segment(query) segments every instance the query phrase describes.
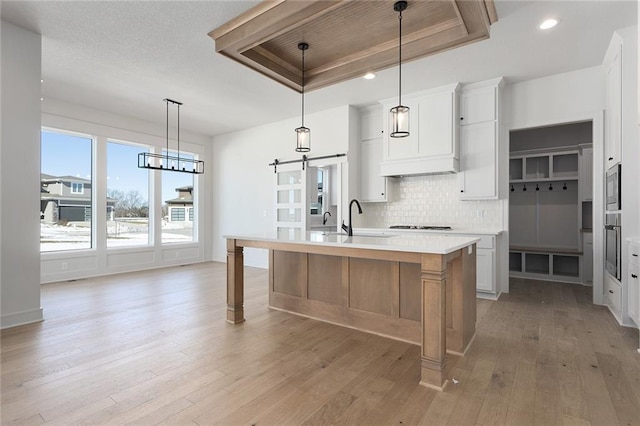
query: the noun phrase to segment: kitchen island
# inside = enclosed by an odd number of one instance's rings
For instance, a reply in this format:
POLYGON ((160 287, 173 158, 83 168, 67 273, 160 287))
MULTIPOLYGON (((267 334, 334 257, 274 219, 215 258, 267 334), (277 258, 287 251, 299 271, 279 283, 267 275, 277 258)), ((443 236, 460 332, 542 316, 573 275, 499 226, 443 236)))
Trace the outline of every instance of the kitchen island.
POLYGON ((224 236, 227 240, 227 321, 236 324, 244 321, 243 247, 269 249, 269 304, 272 308, 420 345, 422 361, 420 384, 439 390, 444 389, 448 377, 447 354, 464 355, 475 335, 476 309, 476 238, 445 235, 379 235, 371 234, 349 237, 345 235, 319 232, 308 232, 302 235, 272 235, 224 236))

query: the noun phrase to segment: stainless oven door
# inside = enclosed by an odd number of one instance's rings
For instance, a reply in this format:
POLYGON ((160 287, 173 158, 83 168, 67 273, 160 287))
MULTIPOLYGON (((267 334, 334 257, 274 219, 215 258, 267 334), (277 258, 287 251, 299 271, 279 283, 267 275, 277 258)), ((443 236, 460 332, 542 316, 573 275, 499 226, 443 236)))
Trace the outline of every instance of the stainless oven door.
POLYGON ((605 236, 605 266, 607 271, 619 281, 621 278, 621 229, 619 225, 619 215, 606 215, 605 236))

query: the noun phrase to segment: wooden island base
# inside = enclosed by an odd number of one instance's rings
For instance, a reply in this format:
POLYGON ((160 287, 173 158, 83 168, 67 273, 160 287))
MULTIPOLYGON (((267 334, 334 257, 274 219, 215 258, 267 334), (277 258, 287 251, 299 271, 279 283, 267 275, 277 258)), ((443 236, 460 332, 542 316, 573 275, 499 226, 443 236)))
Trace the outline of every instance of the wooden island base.
POLYGON ((446 352, 463 356, 475 336, 476 311, 475 288, 475 244, 448 254, 437 254, 361 249, 247 240, 228 239, 227 321, 233 323, 244 322, 243 301, 243 247, 257 247, 269 249, 269 303, 272 308, 416 344, 421 346, 422 368, 420 384, 438 390, 444 389, 448 377, 446 352))

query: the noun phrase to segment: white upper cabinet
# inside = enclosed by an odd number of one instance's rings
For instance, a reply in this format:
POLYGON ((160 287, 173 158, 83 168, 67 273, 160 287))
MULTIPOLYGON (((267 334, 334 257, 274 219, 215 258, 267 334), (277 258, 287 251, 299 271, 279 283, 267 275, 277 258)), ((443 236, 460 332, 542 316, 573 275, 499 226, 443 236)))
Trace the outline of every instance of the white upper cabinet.
POLYGON ((497 88, 494 84, 492 86, 468 90, 464 88, 460 96, 460 125, 467 125, 482 122, 497 120, 497 107, 496 96, 497 88))
POLYGON ((360 188, 360 193, 359 197, 361 202, 386 202, 392 200, 392 184, 387 177, 381 176, 380 169, 380 165, 383 155, 383 125, 382 121, 383 111, 381 106, 378 105, 374 107, 364 108, 360 111, 361 134, 360 149, 360 174, 359 178, 360 188))
POLYGON ((496 176, 497 164, 497 154, 496 143, 497 137, 495 121, 486 121, 460 127, 460 158, 459 189, 461 199, 496 199, 498 193, 496 176))
POLYGON ((389 125, 389 109, 397 105, 397 99, 383 101, 382 121, 384 133, 383 142, 383 156, 380 171, 383 176, 395 176, 440 173, 449 173, 458 171, 458 93, 459 83, 449 85, 403 97, 402 103, 410 108, 410 123, 409 127, 410 135, 404 138, 391 138, 388 131, 389 125))
POLYGON ((621 147, 622 141, 622 39, 616 34, 614 34, 606 54, 604 62, 604 66, 606 74, 605 111, 605 167, 608 168, 620 162, 621 147))
POLYGON ((498 154, 500 123, 499 116, 499 97, 500 89, 504 83, 502 78, 471 84, 463 87, 460 97, 460 168, 458 176, 459 190, 459 199, 464 200, 498 199, 498 154))

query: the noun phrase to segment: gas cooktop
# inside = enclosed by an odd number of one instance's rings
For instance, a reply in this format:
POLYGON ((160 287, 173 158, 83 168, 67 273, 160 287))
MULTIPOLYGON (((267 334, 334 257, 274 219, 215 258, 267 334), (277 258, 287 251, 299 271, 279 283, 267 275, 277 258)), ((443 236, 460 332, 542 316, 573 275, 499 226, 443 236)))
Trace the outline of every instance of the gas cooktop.
POLYGON ((453 229, 449 226, 441 226, 421 225, 394 225, 389 227, 391 228, 389 229, 406 229, 427 230, 451 230, 453 229))

